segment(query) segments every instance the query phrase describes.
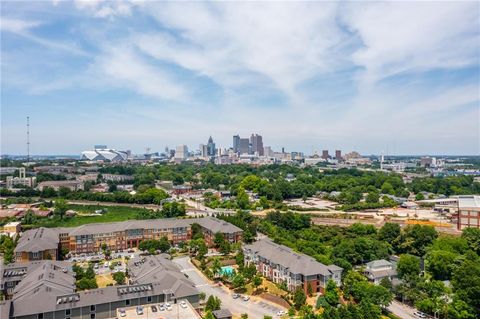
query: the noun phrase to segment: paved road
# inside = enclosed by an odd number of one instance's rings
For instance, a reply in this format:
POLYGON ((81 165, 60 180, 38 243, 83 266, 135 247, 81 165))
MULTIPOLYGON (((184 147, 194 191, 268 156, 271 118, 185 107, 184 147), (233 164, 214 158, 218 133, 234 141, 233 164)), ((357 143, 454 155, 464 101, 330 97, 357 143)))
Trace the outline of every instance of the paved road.
POLYGON ((195 285, 200 291, 205 293, 207 296, 212 295, 219 297, 222 302, 222 308, 227 308, 235 315, 247 313, 251 319, 262 319, 266 314, 274 317, 279 310, 287 310, 282 307, 263 301, 260 299, 256 298, 256 300, 252 299, 246 302, 240 299, 233 299, 227 288, 215 286, 210 284, 195 266, 191 264, 189 257, 181 257, 173 260, 175 263, 179 265, 183 272, 189 276, 189 279, 193 281, 195 285))
POLYGON ((392 312, 394 314, 403 319, 419 319, 413 315, 416 310, 406 305, 394 300, 388 308, 388 310, 392 312))

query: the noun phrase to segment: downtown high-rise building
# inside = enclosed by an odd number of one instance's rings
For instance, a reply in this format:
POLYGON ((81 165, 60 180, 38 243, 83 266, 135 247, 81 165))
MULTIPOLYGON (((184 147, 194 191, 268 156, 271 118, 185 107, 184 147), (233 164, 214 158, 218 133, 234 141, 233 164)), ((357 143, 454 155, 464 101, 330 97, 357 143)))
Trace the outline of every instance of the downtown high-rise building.
POLYGON ((322 150, 322 159, 327 160, 330 158, 328 150, 322 150))
POLYGON ((258 154, 259 156, 263 156, 264 154, 264 150, 263 145, 262 136, 257 134, 252 134, 250 138, 251 148, 251 153, 254 154, 258 154))
POLYGON ((239 146, 238 153, 241 154, 250 154, 250 140, 247 138, 240 138, 239 141, 239 146))
POLYGON ((208 140, 207 147, 207 155, 211 157, 215 156, 216 154, 216 147, 214 141, 213 143, 213 138, 210 136, 208 140))
POLYGON ((342 159, 341 150, 336 150, 335 153, 335 158, 336 160, 340 160, 342 159))
POLYGON ((238 135, 234 135, 233 138, 233 149, 234 153, 239 153, 240 147, 240 136, 238 135))

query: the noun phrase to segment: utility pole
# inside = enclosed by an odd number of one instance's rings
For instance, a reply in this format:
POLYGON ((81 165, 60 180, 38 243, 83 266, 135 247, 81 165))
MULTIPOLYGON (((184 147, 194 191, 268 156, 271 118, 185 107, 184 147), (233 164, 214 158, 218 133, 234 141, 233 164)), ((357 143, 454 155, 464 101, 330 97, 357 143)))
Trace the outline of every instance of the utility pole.
POLYGON ((27 165, 29 165, 30 159, 30 153, 29 146, 30 148, 29 133, 29 116, 27 116, 27 165))

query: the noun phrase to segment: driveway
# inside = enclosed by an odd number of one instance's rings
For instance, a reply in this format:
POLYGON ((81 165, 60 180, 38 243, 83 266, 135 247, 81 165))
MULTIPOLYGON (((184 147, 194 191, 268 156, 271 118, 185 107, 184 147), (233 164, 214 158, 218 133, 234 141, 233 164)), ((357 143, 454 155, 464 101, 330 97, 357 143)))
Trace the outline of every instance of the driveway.
POLYGON ((249 301, 244 301, 240 298, 236 300, 232 298, 232 293, 225 287, 220 287, 210 284, 200 271, 190 262, 189 257, 180 257, 173 260, 176 264, 180 266, 182 272, 188 275, 199 291, 204 292, 207 296, 212 295, 217 296, 222 302, 222 308, 227 308, 235 315, 239 315, 246 313, 253 319, 262 319, 265 315, 269 315, 275 317, 277 312, 281 310, 286 310, 285 308, 269 303, 253 296, 249 301))

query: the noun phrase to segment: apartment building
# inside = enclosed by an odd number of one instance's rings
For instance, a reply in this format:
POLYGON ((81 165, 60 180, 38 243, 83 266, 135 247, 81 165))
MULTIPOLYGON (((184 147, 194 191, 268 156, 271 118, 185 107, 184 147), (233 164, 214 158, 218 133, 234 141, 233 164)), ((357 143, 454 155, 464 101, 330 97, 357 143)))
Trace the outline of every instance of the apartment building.
POLYGON ((100 252, 104 243, 110 251, 118 251, 137 247, 141 241, 166 237, 173 245, 191 239, 191 224, 196 223, 201 226, 207 246, 212 246, 215 234, 219 232, 223 234, 226 240, 232 243, 242 240, 242 230, 231 224, 213 217, 204 218, 184 219, 169 218, 165 219, 143 220, 130 220, 122 222, 88 224, 72 228, 39 228, 25 232, 19 241, 15 251, 17 261, 28 261, 46 259, 48 256, 57 260, 60 249, 64 248, 73 254, 100 252))
POLYGON ((24 262, 49 259, 54 260, 58 259, 59 245, 59 237, 56 229, 52 229, 41 227, 42 228, 32 229, 23 233, 14 250, 15 256, 15 260, 18 262, 24 262))
POLYGON ((117 314, 117 309, 120 308, 166 302, 175 303, 179 300, 188 300, 195 308, 199 306, 199 292, 191 281, 178 269, 172 269, 158 274, 157 278, 150 277, 151 281, 140 284, 135 284, 116 286, 112 286, 84 291, 76 291, 75 277, 72 272, 63 268, 56 267, 55 263, 50 261, 43 261, 40 265, 25 274, 15 286, 11 299, 6 302, 0 304, 0 313, 4 319, 53 319, 57 318, 68 319, 98 319, 115 318, 117 314))
POLYGON ((277 244, 266 238, 243 247, 246 265, 252 264, 256 265, 258 272, 275 283, 286 283, 287 287, 290 291, 294 291, 298 287, 302 287, 307 294, 309 284, 314 292, 324 292, 327 282, 331 279, 339 286, 341 283, 341 274, 343 269, 335 265, 325 265, 317 261, 311 257, 294 251, 290 248, 282 245, 277 244))
POLYGON ((63 180, 59 181, 46 181, 39 183, 37 187, 39 191, 43 191, 43 189, 48 187, 52 188, 56 191, 57 191, 61 188, 67 188, 71 190, 72 191, 83 190, 84 188, 84 182, 79 180, 63 180))

